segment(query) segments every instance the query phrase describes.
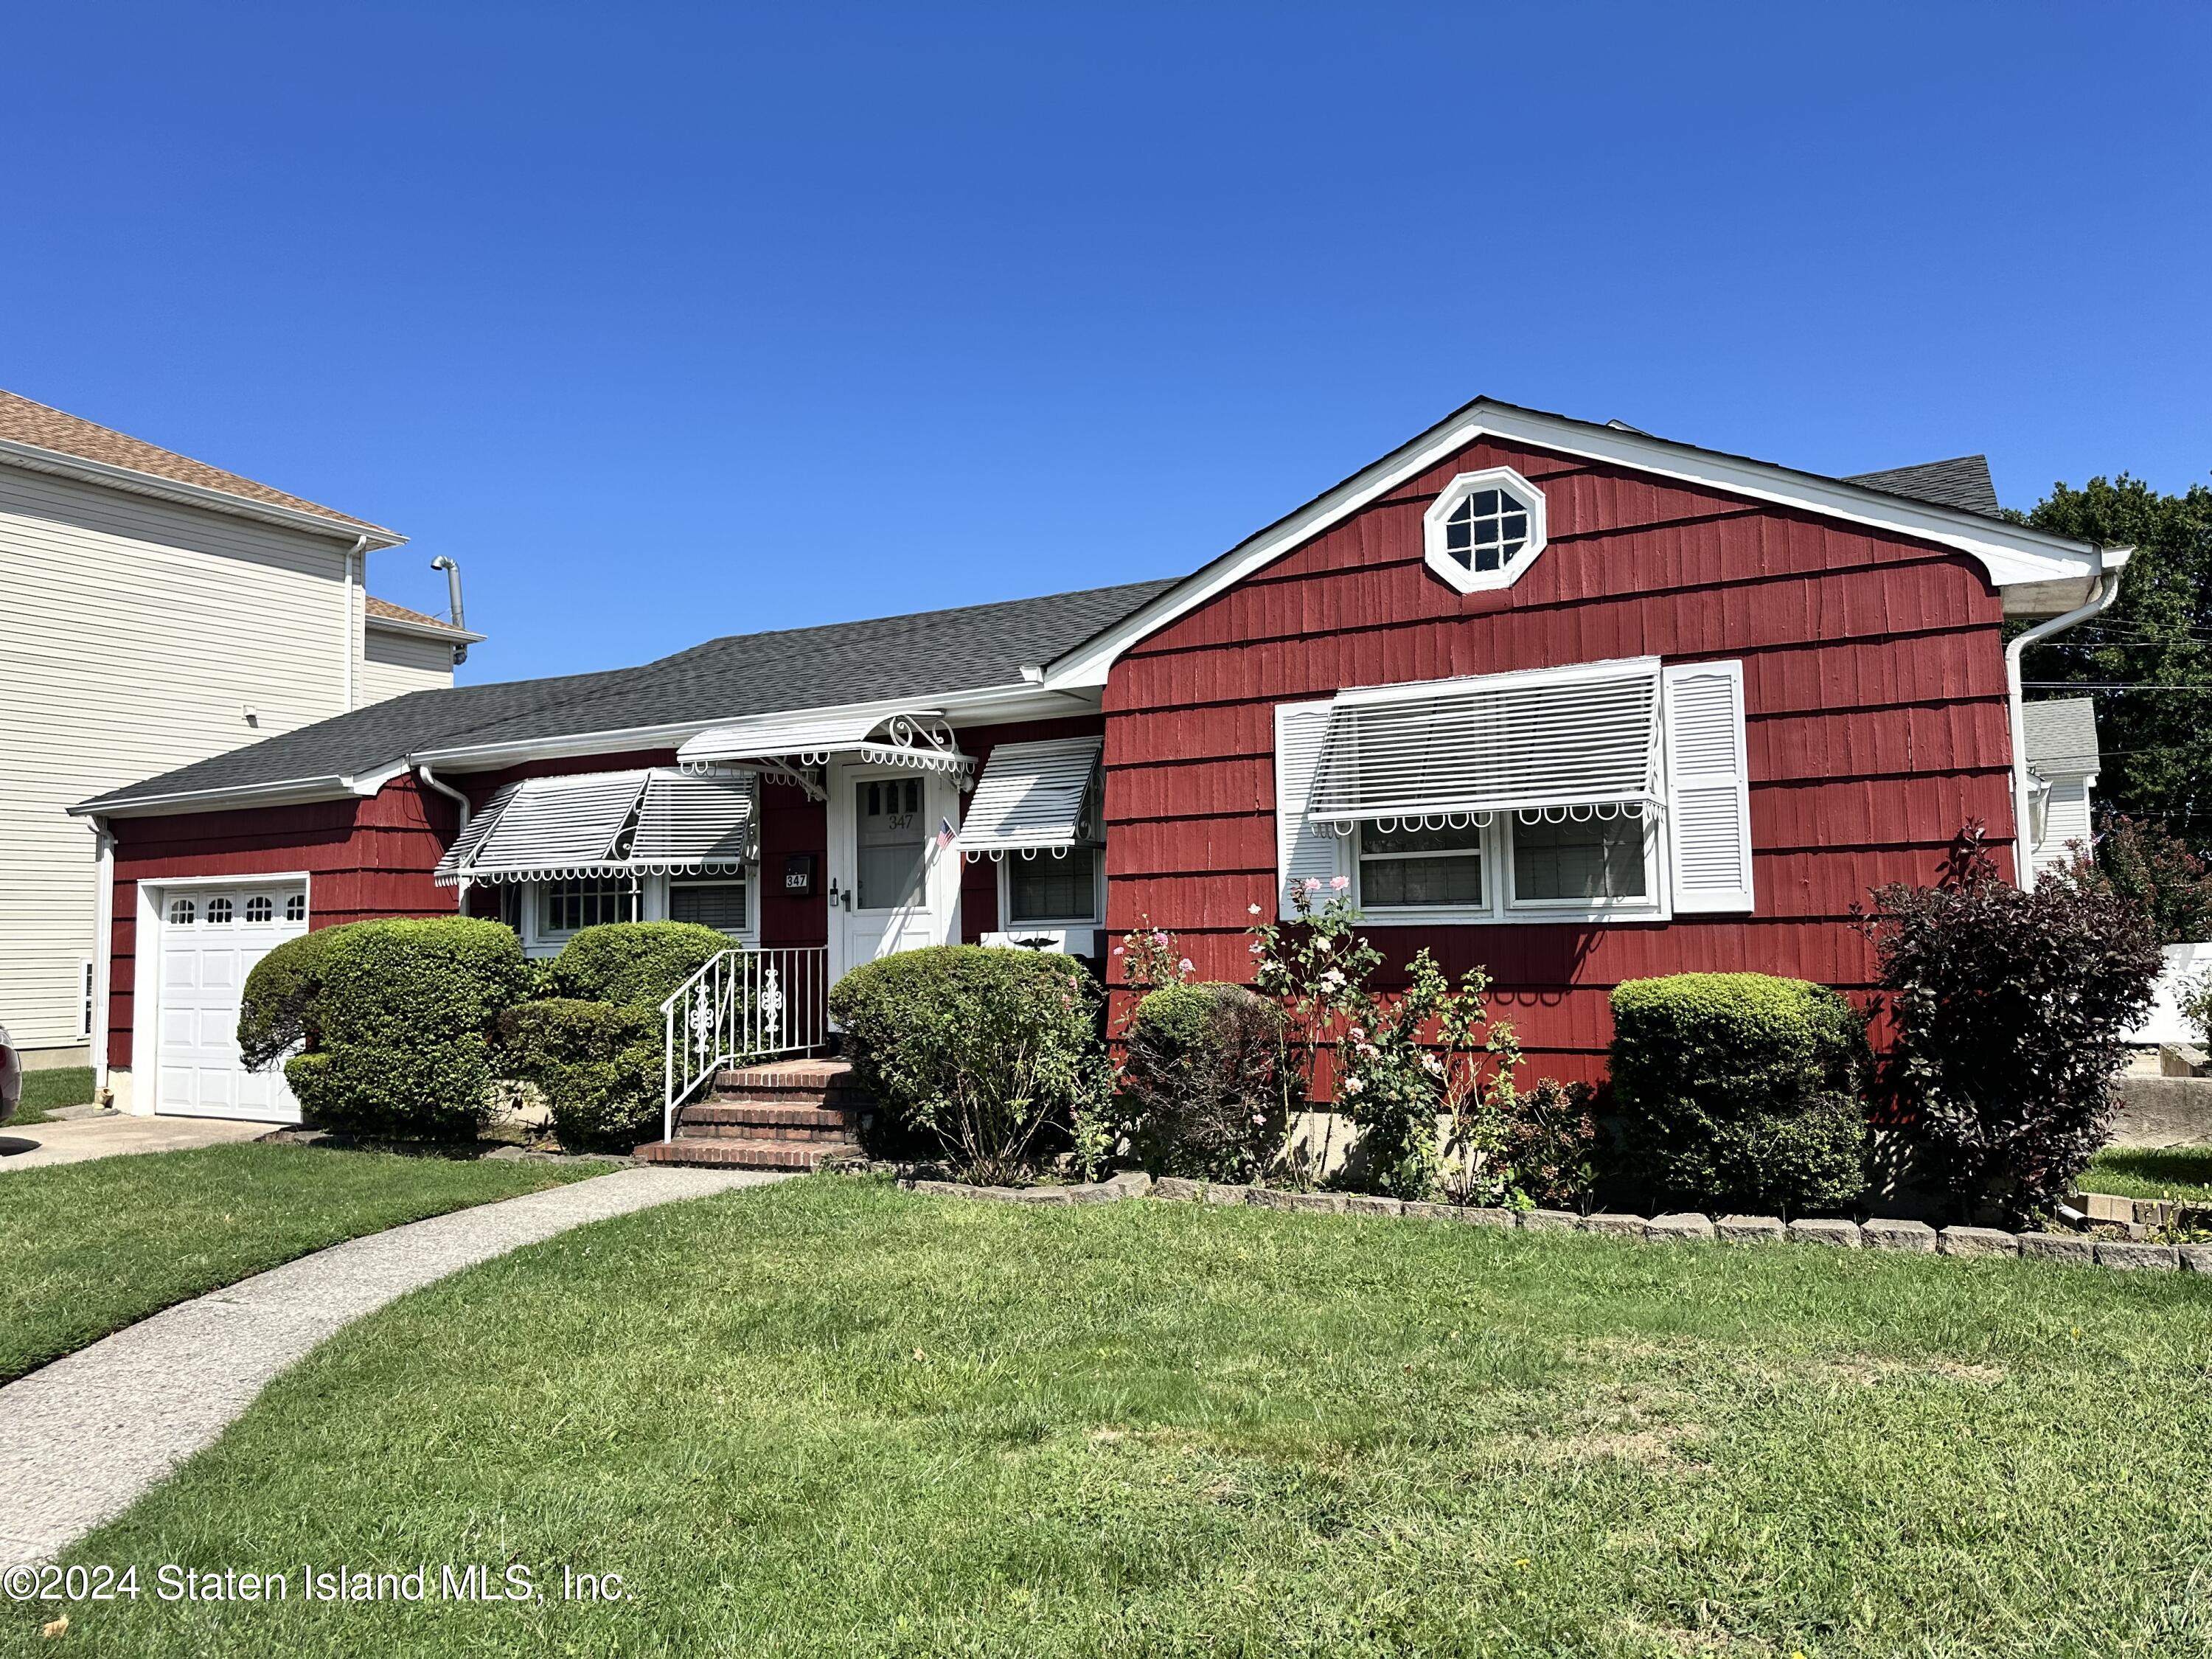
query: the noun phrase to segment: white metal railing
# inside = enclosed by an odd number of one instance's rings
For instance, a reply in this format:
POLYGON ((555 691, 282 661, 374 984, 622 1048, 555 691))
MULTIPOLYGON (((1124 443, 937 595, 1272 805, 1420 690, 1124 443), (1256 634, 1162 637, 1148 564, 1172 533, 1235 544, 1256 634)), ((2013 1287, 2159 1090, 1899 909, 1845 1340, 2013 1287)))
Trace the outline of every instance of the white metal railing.
POLYGON ((811 1053, 827 1047, 827 946, 725 950, 708 961, 661 1005, 665 1020, 665 1139, 672 1137, 678 1109, 720 1069, 735 1064, 811 1053))

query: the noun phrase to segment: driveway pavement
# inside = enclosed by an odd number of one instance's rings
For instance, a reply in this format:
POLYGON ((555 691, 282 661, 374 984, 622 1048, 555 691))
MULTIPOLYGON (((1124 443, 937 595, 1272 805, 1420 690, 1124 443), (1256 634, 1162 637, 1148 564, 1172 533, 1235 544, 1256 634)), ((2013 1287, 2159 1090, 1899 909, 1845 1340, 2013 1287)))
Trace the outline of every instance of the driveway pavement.
POLYGON ((408 1291, 465 1267, 581 1224, 659 1205, 790 1178, 774 1173, 639 1168, 439 1216, 341 1243, 162 1311, 0 1389, 0 1568, 51 1557, 128 1506, 186 1457, 214 1442, 278 1374, 346 1325, 408 1291))
POLYGON ((111 1114, 76 1121, 46 1122, 27 1126, 0 1125, 0 1172, 81 1162, 117 1155, 176 1151, 256 1139, 283 1127, 265 1122, 177 1116, 141 1116, 126 1114, 111 1114))

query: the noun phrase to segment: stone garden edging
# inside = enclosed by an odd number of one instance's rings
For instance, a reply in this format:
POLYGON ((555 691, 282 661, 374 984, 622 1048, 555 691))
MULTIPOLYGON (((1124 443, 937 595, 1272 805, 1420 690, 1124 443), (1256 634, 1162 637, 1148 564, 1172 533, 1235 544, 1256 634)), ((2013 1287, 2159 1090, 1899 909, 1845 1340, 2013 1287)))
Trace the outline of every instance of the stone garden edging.
POLYGON ((2178 1271, 2212 1275, 2212 1243, 2172 1245, 2138 1241, 1966 1226, 1936 1228, 1920 1221, 1875 1218, 1863 1224, 1825 1217, 1786 1223, 1775 1217, 1676 1212, 1651 1218, 1610 1212, 1583 1215, 1552 1209, 1512 1210, 1410 1201, 1368 1194, 1294 1191, 1148 1176, 1133 1170, 1091 1184, 1022 1188, 975 1186, 940 1180, 901 1179, 900 1188, 919 1194, 1011 1204, 1059 1206, 1111 1201, 1135 1197, 1224 1206, 1246 1205, 1293 1212, 1398 1217, 1533 1231, 1584 1231, 1654 1243, 1711 1243, 1735 1244, 1787 1242, 1823 1247, 1961 1257, 2025 1258, 2124 1270, 2178 1271))

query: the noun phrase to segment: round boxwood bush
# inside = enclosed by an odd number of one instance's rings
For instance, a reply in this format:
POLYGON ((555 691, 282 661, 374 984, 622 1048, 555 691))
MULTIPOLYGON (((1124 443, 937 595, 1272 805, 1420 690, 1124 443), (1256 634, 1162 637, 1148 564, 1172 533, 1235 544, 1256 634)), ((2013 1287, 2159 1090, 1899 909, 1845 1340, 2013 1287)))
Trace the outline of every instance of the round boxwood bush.
POLYGON ((1123 1105, 1132 1116, 1134 1141, 1148 1168, 1158 1174, 1232 1182, 1253 1181, 1263 1170, 1282 1138, 1282 1100, 1278 1081, 1282 1058, 1283 1015, 1275 1004, 1237 984, 1203 982, 1168 984, 1151 992, 1139 1003, 1127 1033, 1123 1073, 1123 1105))
POLYGON ((657 1007, 715 955, 732 947, 732 942, 717 930, 697 924, 671 921, 604 923, 580 929, 544 970, 540 988, 547 997, 657 1007))
POLYGON ((331 941, 344 930, 333 927, 308 933, 278 944, 250 971, 243 990, 237 1036, 243 1062, 250 1070, 263 1071, 289 1054, 313 1046, 320 1036, 317 1010, 323 987, 324 966, 331 941))
POLYGON ((973 1178, 994 1182, 1024 1178, 1043 1148, 1074 1132, 1079 1116, 1096 1114, 1106 1101, 1109 1079, 1098 1031, 1099 992, 1082 964, 1062 954, 949 945, 902 952, 854 969, 831 988, 829 1012, 844 1032, 855 1077, 899 1127, 924 1133, 973 1178))
POLYGON ((453 918, 366 921, 325 930, 319 963, 310 956, 308 969, 264 981, 264 998, 241 1011, 240 1031, 253 1030, 264 1048, 294 1018, 314 1046, 285 1063, 285 1075, 310 1122, 368 1134, 443 1139, 473 1138, 492 1108, 491 1036, 499 1013, 522 995, 529 979, 515 933, 498 922, 453 918), (287 1014, 279 991, 300 1003, 297 1016, 287 1014))
POLYGON ((525 1004, 502 1012, 497 1024, 500 1075, 535 1085, 546 1098, 556 1134, 565 1149, 626 1152, 661 1136, 664 1109, 664 1025, 657 1011, 641 1006, 561 998, 525 1004))
POLYGON ((1864 1193, 1869 1131, 1863 1100, 1869 1066, 1863 1019, 1839 994, 1815 983, 1754 974, 1686 974, 1621 983, 1613 994, 1612 1082, 1631 1174, 1649 1183, 1655 1199, 1693 1208, 1798 1214, 1847 1211, 1864 1193))

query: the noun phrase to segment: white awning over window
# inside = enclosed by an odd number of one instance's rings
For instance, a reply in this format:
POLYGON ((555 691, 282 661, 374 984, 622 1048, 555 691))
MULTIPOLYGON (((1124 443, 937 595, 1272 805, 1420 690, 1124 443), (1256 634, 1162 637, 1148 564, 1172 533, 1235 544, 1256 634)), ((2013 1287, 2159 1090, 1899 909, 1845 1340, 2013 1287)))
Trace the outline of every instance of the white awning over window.
POLYGON ((495 794, 441 861, 434 878, 441 885, 739 868, 751 855, 757 780, 750 775, 702 776, 657 769, 528 779, 507 785, 495 794))
POLYGON ((890 766, 963 775, 973 769, 973 759, 958 752, 955 738, 939 710, 905 710, 886 713, 880 704, 872 711, 825 711, 757 716, 708 730, 685 743, 678 750, 679 764, 691 771, 718 763, 777 763, 804 767, 820 766, 834 757, 890 766))
POLYGON ((1085 737, 999 744, 990 753, 959 831, 959 845, 968 855, 1103 844, 1102 812, 1097 784, 1103 746, 1101 737, 1085 737))
POLYGON ((701 775, 658 769, 648 779, 630 852, 630 867, 654 873, 739 869, 752 857, 757 828, 757 775, 750 773, 726 775, 701 775))
POLYGON ((636 771, 526 779, 505 786, 472 821, 468 834, 441 860, 434 878, 441 884, 566 878, 613 872, 624 867, 623 852, 617 848, 631 828, 649 773, 636 771))
POLYGON ((1343 692, 1333 701, 1307 806, 1309 821, 1346 830, 1361 821, 1472 817, 1503 811, 1601 807, 1656 799, 1661 667, 1656 657, 1343 692))

